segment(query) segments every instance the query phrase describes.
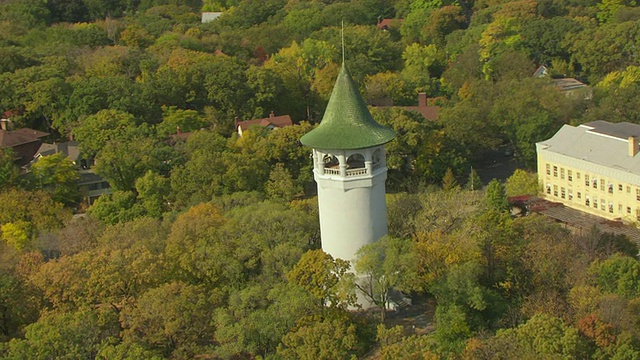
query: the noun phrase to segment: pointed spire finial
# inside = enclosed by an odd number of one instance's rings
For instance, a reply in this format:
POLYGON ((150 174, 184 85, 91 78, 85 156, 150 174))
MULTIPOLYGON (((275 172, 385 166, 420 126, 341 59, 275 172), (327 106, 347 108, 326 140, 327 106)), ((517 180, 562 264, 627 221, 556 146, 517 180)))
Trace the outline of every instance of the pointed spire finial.
POLYGON ((345 59, 345 51, 344 34, 344 19, 343 21, 342 19, 341 41, 342 39, 342 62, 344 65, 345 59))

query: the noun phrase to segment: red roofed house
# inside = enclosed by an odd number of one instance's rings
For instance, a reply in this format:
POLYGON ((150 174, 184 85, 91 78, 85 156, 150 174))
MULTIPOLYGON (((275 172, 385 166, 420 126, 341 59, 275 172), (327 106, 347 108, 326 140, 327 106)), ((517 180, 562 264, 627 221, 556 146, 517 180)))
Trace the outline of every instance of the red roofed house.
POLYGON ((41 138, 50 135, 47 133, 27 128, 15 130, 8 130, 10 121, 2 118, 0 121, 1 126, 0 131, 0 149, 12 148, 16 157, 16 162, 21 166, 28 164, 37 152, 41 144, 41 138))
POLYGON ((400 28, 402 24, 404 19, 384 18, 386 19, 378 18, 377 28, 383 30, 388 30, 392 28, 400 28))
POLYGON ((239 121, 235 120, 235 127, 237 132, 239 136, 242 136, 243 131, 246 131, 250 126, 257 125, 269 128, 270 129, 280 128, 293 125, 292 121, 289 115, 275 116, 273 110, 267 118, 258 119, 243 121, 239 121))
MULTIPOLYGON (((389 99, 383 99, 383 101, 380 101, 380 105, 375 104, 373 105, 382 108, 393 107, 416 112, 421 114, 425 119, 430 120, 437 120, 440 107, 438 106, 429 106, 426 93, 418 93, 418 106, 395 106, 391 104, 387 105, 385 100, 391 100, 389 99), (381 104, 385 103, 384 105, 381 104)), ((388 101, 388 103, 392 103, 392 101, 388 101)))
POLYGON ((401 108, 410 111, 414 111, 420 113, 425 119, 430 120, 438 120, 438 114, 440 107, 438 106, 428 106, 426 93, 418 93, 418 106, 405 106, 401 108))

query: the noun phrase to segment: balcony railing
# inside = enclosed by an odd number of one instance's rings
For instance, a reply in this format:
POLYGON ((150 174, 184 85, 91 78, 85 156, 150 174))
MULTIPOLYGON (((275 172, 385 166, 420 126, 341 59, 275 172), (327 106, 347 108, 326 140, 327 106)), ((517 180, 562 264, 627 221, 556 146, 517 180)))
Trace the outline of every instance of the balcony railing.
MULTIPOLYGON (((367 169, 368 168, 357 168, 355 169, 347 169, 345 175, 346 177, 350 177, 368 175, 369 173, 367 169)), ((324 175, 341 175, 341 173, 339 168, 324 168, 324 175)))
POLYGON ((352 176, 368 175, 368 172, 366 168, 358 168, 356 169, 350 169, 346 170, 346 175, 347 177, 352 176))

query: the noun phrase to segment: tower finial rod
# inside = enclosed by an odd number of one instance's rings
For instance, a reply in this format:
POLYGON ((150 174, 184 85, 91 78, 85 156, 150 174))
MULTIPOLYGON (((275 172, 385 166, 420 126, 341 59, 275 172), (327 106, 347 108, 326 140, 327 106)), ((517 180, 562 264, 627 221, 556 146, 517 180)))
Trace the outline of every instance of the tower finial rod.
POLYGON ((344 65, 345 59, 345 50, 344 33, 344 20, 342 20, 341 38, 342 42, 342 62, 344 65))

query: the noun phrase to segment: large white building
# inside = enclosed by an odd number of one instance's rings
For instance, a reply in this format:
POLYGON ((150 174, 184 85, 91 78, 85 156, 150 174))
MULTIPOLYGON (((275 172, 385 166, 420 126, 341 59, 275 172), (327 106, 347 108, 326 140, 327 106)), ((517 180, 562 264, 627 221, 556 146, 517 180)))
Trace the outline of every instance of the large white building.
POLYGON ((387 214, 385 198, 385 182, 387 175, 384 144, 394 139, 395 133, 392 129, 382 126, 373 119, 357 87, 343 63, 322 121, 319 125, 301 138, 302 144, 313 148, 314 177, 317 184, 320 220, 322 250, 336 258, 352 261, 356 258, 356 252, 363 246, 374 242, 387 234, 387 214))
POLYGON ((628 123, 611 123, 603 121, 595 121, 578 126, 565 125, 550 139, 537 143, 538 178, 543 187, 544 197, 549 200, 562 203, 566 206, 608 219, 632 222, 640 221, 640 158, 639 151, 640 125, 628 123))

